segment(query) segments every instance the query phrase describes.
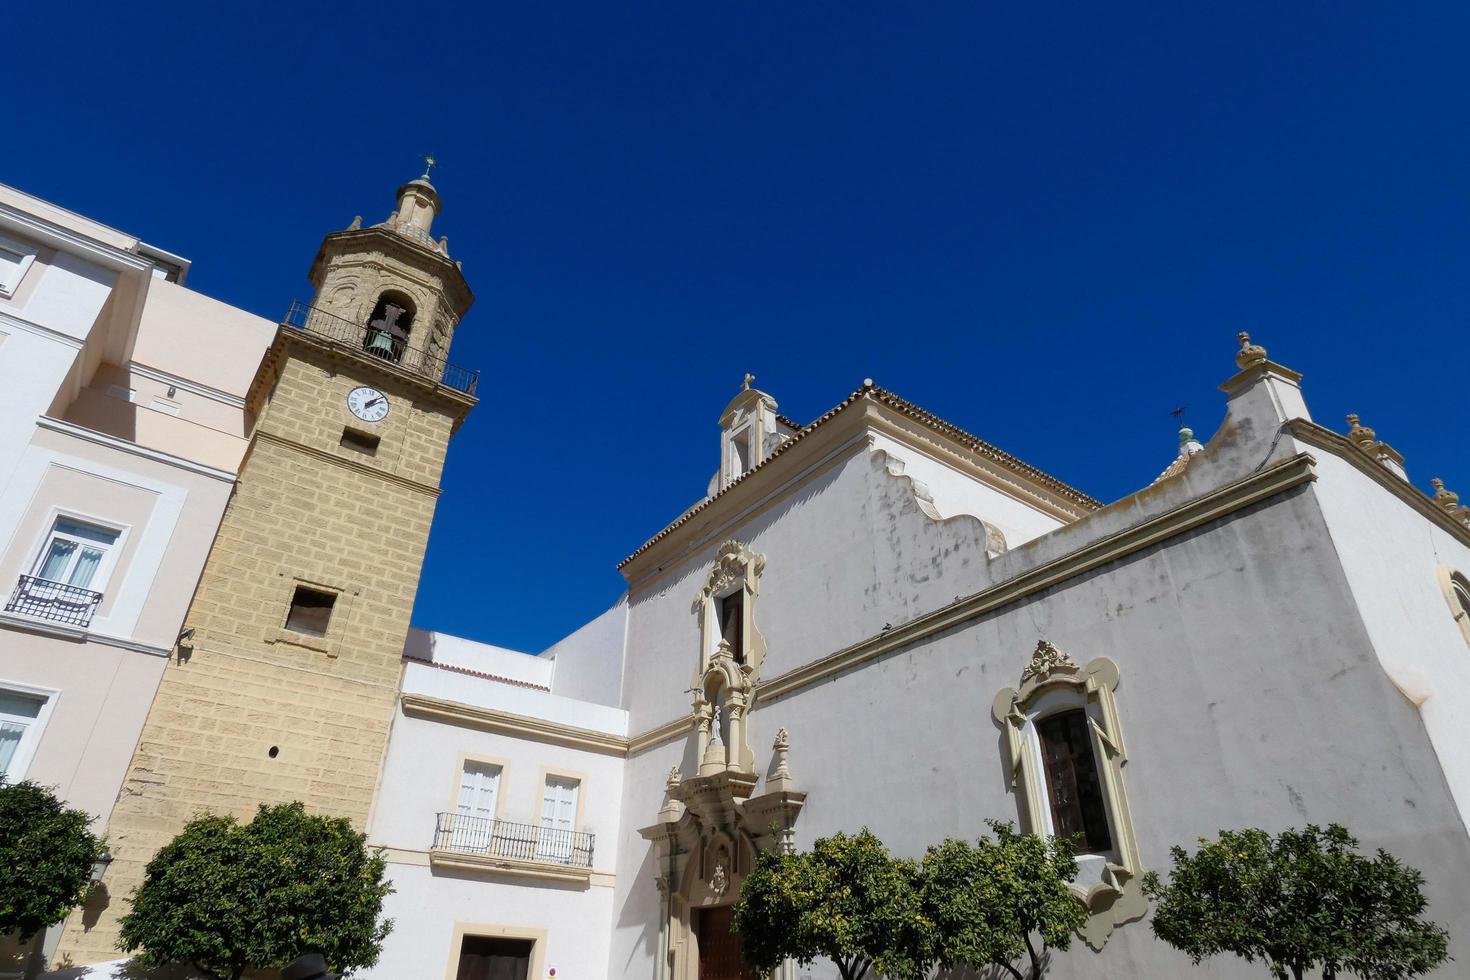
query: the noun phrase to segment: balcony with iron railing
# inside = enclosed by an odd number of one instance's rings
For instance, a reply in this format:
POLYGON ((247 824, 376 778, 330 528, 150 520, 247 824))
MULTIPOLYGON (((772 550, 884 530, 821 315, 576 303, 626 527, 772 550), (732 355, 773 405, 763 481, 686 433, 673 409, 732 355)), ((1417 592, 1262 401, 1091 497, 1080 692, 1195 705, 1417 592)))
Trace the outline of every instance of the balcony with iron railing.
POLYGON ((282 321, 283 326, 379 360, 398 369, 470 395, 476 394, 478 372, 449 363, 439 351, 420 347, 407 343, 409 338, 390 331, 343 318, 298 300, 294 301, 282 321))
POLYGON ((4 608, 5 612, 85 629, 89 626, 103 597, 103 594, 68 584, 27 575, 21 575, 4 608))
POLYGON ((507 871, 514 874, 585 881, 590 877, 595 839, 592 833, 556 829, 530 824, 442 812, 437 814, 431 863, 453 867, 469 867, 489 871, 507 871))

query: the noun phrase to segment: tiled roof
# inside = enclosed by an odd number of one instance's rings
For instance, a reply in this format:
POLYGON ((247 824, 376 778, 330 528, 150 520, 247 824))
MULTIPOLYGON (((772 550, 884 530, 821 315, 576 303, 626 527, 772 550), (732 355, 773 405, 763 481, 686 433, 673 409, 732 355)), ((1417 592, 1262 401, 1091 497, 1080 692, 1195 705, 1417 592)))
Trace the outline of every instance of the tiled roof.
POLYGON ((866 382, 841 402, 787 439, 762 461, 719 491, 695 505, 619 563, 616 568, 621 569, 700 512, 712 502, 746 480, 774 459, 858 400, 868 398, 886 405, 946 435, 976 452, 1023 474, 1060 496, 1086 509, 1098 509, 1103 506, 1101 502, 1062 482, 991 444, 932 414, 893 393, 866 382))
POLYGON ((406 662, 477 677, 513 686, 531 689, 551 694, 551 688, 542 684, 475 670, 460 666, 427 660, 416 657, 405 656, 401 658, 406 662))

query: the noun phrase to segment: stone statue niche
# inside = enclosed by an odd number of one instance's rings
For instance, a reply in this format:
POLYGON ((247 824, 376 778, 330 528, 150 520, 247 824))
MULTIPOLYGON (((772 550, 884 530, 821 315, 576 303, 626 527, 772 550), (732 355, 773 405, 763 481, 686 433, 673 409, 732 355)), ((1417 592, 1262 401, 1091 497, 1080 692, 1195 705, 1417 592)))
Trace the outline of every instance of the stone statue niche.
POLYGON ((413 303, 407 297, 395 292, 385 292, 379 299, 370 318, 364 341, 364 349, 371 354, 396 362, 401 360, 406 349, 414 318, 413 303))

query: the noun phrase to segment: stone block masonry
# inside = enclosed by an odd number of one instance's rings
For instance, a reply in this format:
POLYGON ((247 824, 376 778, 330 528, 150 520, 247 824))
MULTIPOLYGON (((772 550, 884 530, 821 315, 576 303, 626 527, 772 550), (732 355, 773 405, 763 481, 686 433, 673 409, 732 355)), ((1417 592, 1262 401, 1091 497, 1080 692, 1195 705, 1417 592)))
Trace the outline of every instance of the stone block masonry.
POLYGON ((313 812, 348 817, 360 828, 366 827, 398 688, 402 654, 449 437, 460 409, 442 405, 417 381, 364 363, 283 331, 264 370, 277 372, 269 398, 185 623, 195 631, 167 668, 105 835, 115 859, 106 877, 107 908, 73 915, 59 945, 57 960, 81 964, 117 958, 118 922, 152 855, 196 815, 209 812, 249 819, 258 804, 302 800, 313 812), (314 636, 285 628, 292 597, 299 585, 335 596, 325 636, 314 636), (385 392, 392 408, 382 423, 363 423, 346 410, 346 393, 364 383, 385 392), (368 430, 380 440, 372 455, 340 444, 344 429, 368 430))

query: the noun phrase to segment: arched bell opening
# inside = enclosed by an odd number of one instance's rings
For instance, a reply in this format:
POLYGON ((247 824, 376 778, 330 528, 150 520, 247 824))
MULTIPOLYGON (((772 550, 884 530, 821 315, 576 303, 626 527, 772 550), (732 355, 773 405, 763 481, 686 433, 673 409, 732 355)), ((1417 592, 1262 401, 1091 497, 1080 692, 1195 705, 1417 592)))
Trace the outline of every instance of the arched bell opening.
POLYGON ((407 348, 417 310, 413 300, 404 293, 397 290, 386 290, 379 296, 369 320, 363 347, 368 353, 396 363, 401 361, 407 348))

